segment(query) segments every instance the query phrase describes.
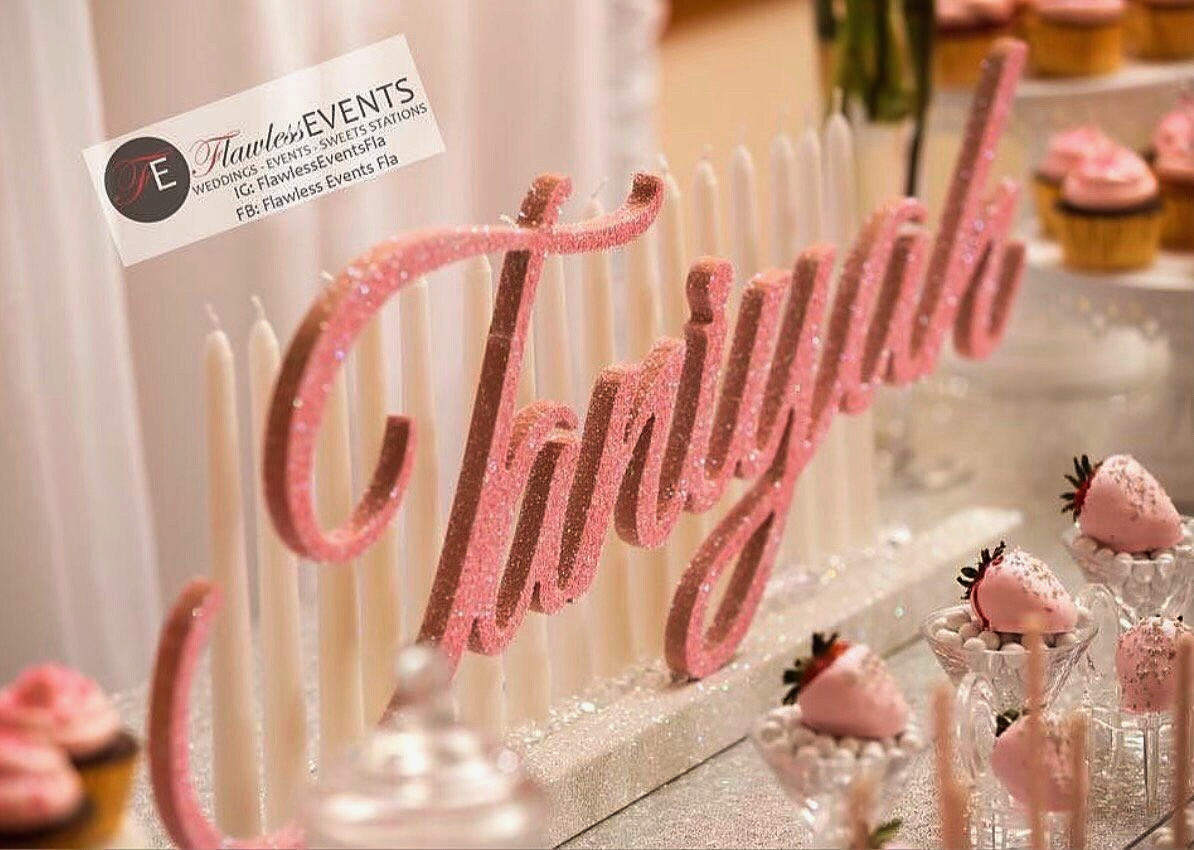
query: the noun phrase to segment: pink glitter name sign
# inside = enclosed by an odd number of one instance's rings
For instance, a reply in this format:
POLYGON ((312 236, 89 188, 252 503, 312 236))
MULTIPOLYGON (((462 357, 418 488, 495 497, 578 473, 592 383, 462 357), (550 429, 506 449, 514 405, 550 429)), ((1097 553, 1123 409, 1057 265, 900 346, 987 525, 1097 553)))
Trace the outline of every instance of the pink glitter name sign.
MULTIPOLYGON (((495 655, 510 643, 527 609, 552 613, 589 590, 610 521, 626 541, 646 547, 663 544, 683 510, 701 512, 716 504, 732 475, 754 482, 698 550, 677 588, 667 625, 666 656, 674 672, 685 677, 704 677, 730 660, 756 612, 785 523, 795 483, 839 409, 854 414, 869 407, 877 383, 904 384, 931 371, 950 328, 959 352, 982 358, 997 345, 1023 274, 1024 248, 1008 238, 1019 189, 1005 179, 984 199, 994 154, 1026 56, 1022 43, 1000 41, 984 64, 938 233, 933 241, 919 226, 924 210, 914 199, 894 200, 871 215, 847 257, 828 309, 834 248, 818 244, 801 253, 792 269, 758 274, 745 290, 730 346, 728 374, 721 376, 732 268, 726 260, 705 257, 694 263, 686 283, 690 316, 682 339, 664 338, 639 365, 610 365, 595 382, 581 432, 575 411, 549 400, 516 411, 515 398, 532 307, 546 254, 603 251, 630 242, 648 228, 662 205, 661 180, 638 174, 627 202, 609 215, 576 224, 556 223, 570 183, 563 177, 539 177, 523 203, 517 227, 435 229, 402 235, 377 245, 343 271, 310 310, 287 351, 267 424, 264 471, 266 496, 277 531, 299 555, 331 565, 359 557, 395 517, 412 465, 415 434, 407 417, 391 416, 370 486, 346 523, 326 531, 317 522, 311 488, 316 440, 329 390, 359 332, 393 294, 420 276, 479 253, 506 252, 461 472, 421 639, 438 643, 454 663, 465 649, 495 655), (724 600, 710 617, 710 588, 732 567, 724 600)), ((157 663, 150 715, 150 764, 162 818, 179 847, 213 844, 218 835, 196 806, 187 773, 187 696, 195 660, 219 600, 210 581, 193 582, 166 623, 157 663)), ((291 833, 258 839, 267 843, 291 844, 291 833)))
POLYGON ((395 517, 410 469, 415 435, 407 418, 392 416, 370 488, 344 525, 324 531, 317 520, 311 485, 316 440, 329 388, 357 334, 390 297, 415 278, 479 253, 506 252, 461 472, 421 638, 438 644, 454 662, 464 650, 497 655, 510 643, 528 608, 551 614, 590 589, 610 521, 626 541, 645 548, 663 544, 683 510, 705 512, 718 501, 732 475, 754 481, 697 552, 676 590, 667 626, 666 657, 675 673, 699 678, 722 666, 733 654, 754 615, 772 564, 796 481, 839 409, 855 414, 868 408, 877 382, 903 384, 932 370, 950 326, 960 353, 979 358, 993 350, 1024 268, 1022 246, 1007 239, 1017 195, 1015 183, 1001 182, 988 200, 982 196, 1023 58, 1023 47, 1009 43, 995 49, 979 89, 936 241, 908 225, 922 220, 924 208, 912 199, 892 201, 871 216, 846 259, 824 327, 834 249, 815 245, 797 257, 794 270, 759 273, 744 291, 725 376, 721 376, 732 268, 724 259, 702 258, 691 269, 686 287, 691 314, 682 339, 661 339, 639 365, 610 365, 596 381, 580 433, 577 414, 564 404, 543 400, 516 411, 515 402, 526 337, 545 254, 604 251, 632 241, 649 227, 663 202, 660 179, 638 174, 627 202, 607 216, 575 224, 556 223, 570 182, 554 175, 538 178, 522 206, 517 227, 440 229, 407 234, 377 245, 344 270, 310 311, 286 354, 271 410, 265 444, 265 493, 278 533, 301 556, 333 564, 359 557, 395 517), (711 587, 732 566, 728 589, 715 613, 708 610, 711 587))

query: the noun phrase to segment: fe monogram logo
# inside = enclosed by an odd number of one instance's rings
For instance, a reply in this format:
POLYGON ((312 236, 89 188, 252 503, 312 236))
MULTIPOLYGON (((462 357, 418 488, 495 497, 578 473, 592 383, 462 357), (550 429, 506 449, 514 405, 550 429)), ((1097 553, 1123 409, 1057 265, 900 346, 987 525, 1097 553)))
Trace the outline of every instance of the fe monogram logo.
POLYGON ((185 202, 190 186, 190 169, 181 152, 169 142, 153 137, 138 137, 128 141, 115 150, 107 162, 104 177, 105 191, 114 208, 126 218, 143 223, 159 222, 173 215, 185 202))

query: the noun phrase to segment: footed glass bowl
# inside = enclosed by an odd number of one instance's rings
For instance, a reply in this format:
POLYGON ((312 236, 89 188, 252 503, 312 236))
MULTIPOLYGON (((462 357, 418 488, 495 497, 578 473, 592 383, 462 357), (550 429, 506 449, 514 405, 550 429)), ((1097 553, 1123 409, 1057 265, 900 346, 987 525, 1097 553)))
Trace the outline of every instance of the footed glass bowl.
MULTIPOLYGON (((943 669, 956 686, 968 673, 982 674, 990 684, 997 713, 1010 708, 1022 708, 1026 700, 1026 674, 1027 652, 1021 644, 1008 649, 966 647, 942 631, 941 624, 957 617, 959 612, 968 610, 968 605, 962 604, 935 610, 922 623, 920 631, 943 669)), ((1045 657, 1045 699, 1048 704, 1058 697, 1078 662, 1085 657, 1092 642, 1101 629, 1108 629, 1113 635, 1117 630, 1117 606, 1111 594, 1100 585, 1090 585, 1075 599, 1079 609, 1079 623, 1064 643, 1055 636, 1046 636, 1045 657)))
POLYGON ((912 759, 924 749, 924 738, 913 723, 898 737, 878 741, 816 734, 803 725, 799 705, 772 709, 757 720, 751 732, 751 740, 787 795, 798 807, 802 818, 813 832, 816 846, 846 846, 848 828, 846 813, 851 790, 859 780, 873 783, 871 822, 877 825, 883 811, 900 790, 912 759))
POLYGON ((1149 553, 1117 553, 1083 534, 1075 523, 1062 534, 1062 542, 1088 582, 1106 586, 1118 603, 1121 627, 1126 629, 1145 617, 1155 615, 1174 618, 1184 613, 1194 593, 1194 519, 1183 516, 1183 540, 1171 548, 1149 553))

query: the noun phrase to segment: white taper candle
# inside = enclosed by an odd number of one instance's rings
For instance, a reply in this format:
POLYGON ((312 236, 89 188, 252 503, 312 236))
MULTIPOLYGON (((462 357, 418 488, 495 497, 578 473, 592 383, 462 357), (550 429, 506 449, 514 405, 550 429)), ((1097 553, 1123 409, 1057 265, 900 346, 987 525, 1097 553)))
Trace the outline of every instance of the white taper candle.
MULTIPOLYGON (((320 728, 320 761, 325 764, 341 749, 358 738, 364 727, 363 697, 361 673, 361 642, 357 564, 320 565, 317 571, 320 728)), ((350 423, 346 371, 341 369, 332 383, 317 446, 316 465, 317 502, 320 522, 325 527, 333 527, 347 518, 353 506, 350 423)))
MULTIPOLYGON (((391 522, 377 541, 361 558, 362 604, 362 681, 365 719, 370 725, 380 719, 392 695, 394 684, 394 662, 401 640, 400 558, 398 526, 391 522)), ((362 331, 356 349, 356 407, 359 443, 359 470, 373 469, 380 454, 390 407, 388 403, 388 379, 384 341, 380 317, 374 317, 362 331)))
MULTIPOLYGON (((681 190, 664 159, 664 202, 659 217, 659 243, 661 264, 661 303, 664 333, 684 338, 684 329, 689 317, 686 289, 689 261, 681 190)), ((667 543, 669 570, 669 587, 675 588, 694 553, 704 538, 706 524, 701 516, 684 512, 667 543)))
POLYGON ((789 136, 780 130, 772 141, 769 159, 769 203, 770 212, 769 235, 772 263, 777 268, 790 269, 795 261, 797 250, 797 234, 796 173, 797 168, 795 149, 789 136))
MULTIPOLYGON (((771 227, 773 259, 777 267, 793 268, 798 251, 819 240, 822 232, 822 168, 819 136, 815 129, 809 129, 801 136, 798 148, 794 148, 785 134, 779 133, 772 145, 771 162, 771 227)), ((819 557, 819 540, 816 464, 812 464, 798 480, 786 524, 780 557, 782 561, 808 565, 819 557)))
POLYGON ((693 218, 697 255, 722 256, 722 235, 720 223, 720 190, 717 176, 707 151, 695 168, 693 178, 693 218))
MULTIPOLYGON (((656 226, 652 227, 628 246, 626 270, 629 360, 638 361, 645 357, 661 334, 661 285, 656 226)), ((670 588, 667 546, 661 546, 650 550, 641 549, 636 552, 630 578, 630 603, 633 621, 635 655, 653 658, 662 656, 669 605, 670 588)))
POLYGON ((434 390, 431 366, 432 344, 428 285, 425 278, 419 278, 401 293, 399 304, 400 322, 402 407, 413 420, 416 431, 416 454, 408 490, 403 501, 407 575, 403 617, 404 640, 413 640, 418 634, 437 568, 442 539, 442 526, 439 499, 440 478, 434 412, 434 390))
POLYGON ((256 544, 258 577, 261 648, 265 823, 267 831, 278 828, 294 817, 308 776, 306 710, 302 668, 297 559, 275 533, 264 499, 261 470, 264 433, 280 359, 279 344, 259 299, 253 298, 257 316, 249 335, 250 391, 252 406, 253 464, 257 511, 256 544))
MULTIPOLYGON (((463 720, 497 737, 503 736, 507 728, 504 664, 501 656, 487 656, 466 651, 462 656, 455 681, 456 698, 463 720)), ((465 291, 462 299, 463 369, 462 383, 470 403, 478 385, 493 306, 493 274, 491 265, 485 254, 468 261, 465 273, 465 291)))
MULTIPOLYGON (((801 134, 797 147, 797 181, 799 197, 804 201, 797 206, 797 248, 802 249, 825 239, 824 170, 820 133, 811 116, 805 131, 801 134)), ((798 481, 794 495, 794 503, 789 515, 785 549, 786 558, 808 564, 818 560, 825 552, 825 536, 820 526, 820 519, 824 511, 818 480, 823 476, 822 465, 815 457, 798 481)))
MULTIPOLYGON (((594 660, 598 675, 613 675, 633 659, 632 629, 628 603, 629 549, 617 535, 611 524, 593 588, 595 631, 593 638, 594 660)), ((583 375, 591 385, 602 369, 617 362, 615 335, 612 271, 608 252, 591 252, 581 256, 582 277, 581 286, 583 313, 585 320, 583 375)), ((594 196, 583 211, 583 218, 591 219, 605 214, 600 202, 594 196)))
POLYGON ((252 649, 240 463, 239 434, 234 357, 227 335, 219 328, 214 312, 209 311, 216 327, 207 335, 204 354, 211 575, 223 594, 223 608, 214 625, 211 647, 212 761, 215 817, 220 828, 236 836, 256 835, 260 827, 260 800, 252 684, 252 649))
MULTIPOLYGON (((540 380, 540 393, 543 397, 567 404, 574 403, 574 388, 568 355, 573 346, 569 326, 565 272, 563 258, 557 254, 549 254, 546 258, 535 315, 537 337, 544 351, 555 352, 554 356, 538 358, 537 363, 540 380)), ((594 668, 592 656, 590 596, 585 594, 548 619, 548 631, 550 642, 553 699, 558 699, 580 693, 590 684, 594 668)))
MULTIPOLYGON (((508 719, 512 727, 527 721, 538 721, 546 718, 551 706, 551 666, 548 648, 547 616, 528 609, 525 618, 505 654, 506 688, 508 719)), ((523 366, 518 389, 517 406, 520 410, 535 401, 537 396, 534 329, 532 324, 528 329, 524 353, 523 366)))
POLYGON ((736 279, 740 286, 745 286, 750 279, 761 270, 760 231, 756 174, 752 156, 745 144, 738 144, 733 149, 730 162, 731 248, 731 260, 735 266, 736 279))
MULTIPOLYGON (((824 168, 827 238, 837 248, 837 262, 839 269, 845 261, 855 229, 856 211, 853 150, 852 137, 848 123, 838 108, 834 110, 824 126, 824 168)), ((837 553, 845 553, 855 541, 854 495, 859 483, 851 479, 850 453, 852 440, 848 437, 852 425, 844 416, 835 421, 826 435, 819 453, 824 474, 817 480, 827 507, 821 514, 828 549, 837 553)), ((835 102, 840 106, 840 93, 835 102)))

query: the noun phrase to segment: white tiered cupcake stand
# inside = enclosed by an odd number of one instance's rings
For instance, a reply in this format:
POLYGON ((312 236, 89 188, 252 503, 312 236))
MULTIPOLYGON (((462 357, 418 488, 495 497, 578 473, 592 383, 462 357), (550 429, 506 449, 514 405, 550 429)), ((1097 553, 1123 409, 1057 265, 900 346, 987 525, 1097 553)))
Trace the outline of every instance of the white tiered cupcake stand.
MULTIPOLYGON (((1134 272, 1101 274, 1067 269, 1061 262, 1058 244, 1040 237, 1033 215, 1031 192, 1023 193, 1021 233, 1028 247, 1028 275, 1005 345, 979 371, 957 359, 950 365, 955 374, 996 397, 1066 398, 1103 396, 1121 409, 1113 425, 1102 422, 1092 445, 1080 447, 1095 452, 1127 447, 1147 465, 1162 471, 1170 492, 1180 505, 1194 503, 1194 255, 1163 252, 1151 267, 1134 272)), ((1096 123, 1120 143, 1145 152, 1159 118, 1174 107, 1183 88, 1194 85, 1193 60, 1167 63, 1128 62, 1119 72, 1104 77, 1058 80, 1027 79, 1020 84, 1015 104, 1013 132, 999 160, 1003 173, 1025 177, 1042 157, 1051 133, 1082 123, 1096 123)), ((932 127, 937 146, 947 147, 964 117, 965 93, 946 92, 935 100, 932 127)), ((929 171, 932 184, 941 179, 929 171)), ((934 185, 927 192, 932 205, 934 185)))

